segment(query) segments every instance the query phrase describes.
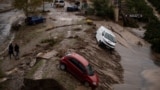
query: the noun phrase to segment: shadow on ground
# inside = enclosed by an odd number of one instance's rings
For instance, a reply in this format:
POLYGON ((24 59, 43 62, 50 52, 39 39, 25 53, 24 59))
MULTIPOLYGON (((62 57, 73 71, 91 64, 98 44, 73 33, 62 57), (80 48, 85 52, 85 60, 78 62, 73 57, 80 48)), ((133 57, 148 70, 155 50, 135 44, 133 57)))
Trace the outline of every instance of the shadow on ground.
POLYGON ((24 86, 22 86, 21 90, 65 90, 65 88, 56 81, 57 80, 51 79, 44 79, 36 80, 28 79, 24 79, 24 86))

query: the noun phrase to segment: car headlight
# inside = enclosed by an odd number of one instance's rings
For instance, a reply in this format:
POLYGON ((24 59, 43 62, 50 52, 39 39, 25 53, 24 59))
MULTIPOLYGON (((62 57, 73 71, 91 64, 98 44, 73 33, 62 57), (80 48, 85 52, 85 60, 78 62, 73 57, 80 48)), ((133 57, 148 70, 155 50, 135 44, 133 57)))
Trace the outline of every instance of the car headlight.
POLYGON ((97 85, 97 83, 95 82, 93 82, 93 85, 97 85))

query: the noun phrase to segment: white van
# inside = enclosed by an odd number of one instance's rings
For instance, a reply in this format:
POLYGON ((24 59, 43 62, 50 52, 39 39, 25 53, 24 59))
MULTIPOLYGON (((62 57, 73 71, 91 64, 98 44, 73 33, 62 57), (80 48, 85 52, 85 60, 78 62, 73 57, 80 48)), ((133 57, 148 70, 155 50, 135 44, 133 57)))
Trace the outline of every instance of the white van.
POLYGON ((115 48, 116 42, 115 36, 112 31, 108 29, 103 26, 102 26, 97 30, 96 34, 96 38, 99 46, 103 45, 104 43, 108 48, 113 49, 115 48))
POLYGON ((65 1, 63 0, 55 0, 54 3, 55 6, 58 7, 64 7, 65 5, 65 1))

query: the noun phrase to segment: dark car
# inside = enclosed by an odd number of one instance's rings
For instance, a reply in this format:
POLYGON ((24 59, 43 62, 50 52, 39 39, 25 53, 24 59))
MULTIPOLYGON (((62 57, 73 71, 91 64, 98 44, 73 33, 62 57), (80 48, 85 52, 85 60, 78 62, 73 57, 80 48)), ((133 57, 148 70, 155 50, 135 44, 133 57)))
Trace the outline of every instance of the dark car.
POLYGON ((67 12, 72 12, 79 11, 79 9, 77 5, 75 5, 67 7, 67 12))
POLYGON ((69 54, 63 57, 60 61, 60 69, 63 70, 67 70, 69 72, 78 79, 86 85, 84 86, 89 86, 94 87, 94 88, 98 86, 99 80, 97 75, 93 69, 92 68, 88 61, 83 57, 76 53, 73 53, 69 54))
POLYGON ((46 20, 46 19, 40 16, 30 16, 32 17, 28 17, 25 19, 25 23, 28 25, 32 25, 45 22, 46 20))

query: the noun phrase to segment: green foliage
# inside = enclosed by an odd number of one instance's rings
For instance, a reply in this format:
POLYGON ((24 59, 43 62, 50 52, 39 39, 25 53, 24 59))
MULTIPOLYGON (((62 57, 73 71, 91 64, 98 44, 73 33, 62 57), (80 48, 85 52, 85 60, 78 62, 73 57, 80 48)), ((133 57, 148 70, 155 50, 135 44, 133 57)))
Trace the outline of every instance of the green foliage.
POLYGON ((144 16, 139 20, 143 22, 148 22, 153 18, 154 18, 153 12, 152 8, 151 8, 146 4, 144 0, 135 0, 137 1, 133 0, 126 0, 126 2, 129 12, 127 13, 136 14, 141 14, 144 16))
POLYGON ((160 29, 159 31, 160 25, 160 21, 156 20, 151 22, 150 22, 147 27, 147 31, 145 33, 145 37, 144 38, 152 44, 152 49, 157 52, 160 52, 160 29))
MULTIPOLYGON (((160 52, 160 29, 159 31, 160 25, 160 20, 159 22, 156 16, 154 16, 152 8, 147 5, 144 0, 126 0, 127 5, 129 12, 129 13, 136 14, 141 14, 144 16, 140 19, 139 20, 139 21, 146 22, 147 24, 146 29, 147 29, 145 33, 144 39, 151 43, 152 45, 152 49, 157 52, 160 52)), ((149 1, 156 3, 154 2, 158 3, 156 4, 160 6, 160 3, 156 1, 158 1, 159 0, 151 0, 149 1)))
MULTIPOLYGON (((20 10, 23 10, 26 16, 29 16, 27 15, 31 12, 34 13, 38 11, 38 9, 37 11, 38 7, 42 6, 43 3, 43 6, 45 1, 47 2, 51 2, 52 0, 14 0, 12 4, 14 7, 20 10)), ((44 11, 44 8, 43 9, 44 11)))
POLYGON ((95 12, 94 8, 87 8, 87 15, 94 15, 94 11, 95 12))
POLYGON ((104 18, 108 17, 112 19, 114 19, 114 12, 113 7, 109 5, 109 0, 92 0, 93 2, 93 6, 95 10, 97 16, 106 17, 104 18))
POLYGON ((160 14, 160 4, 159 0, 148 0, 151 4, 152 2, 152 5, 156 7, 156 9, 160 14))

